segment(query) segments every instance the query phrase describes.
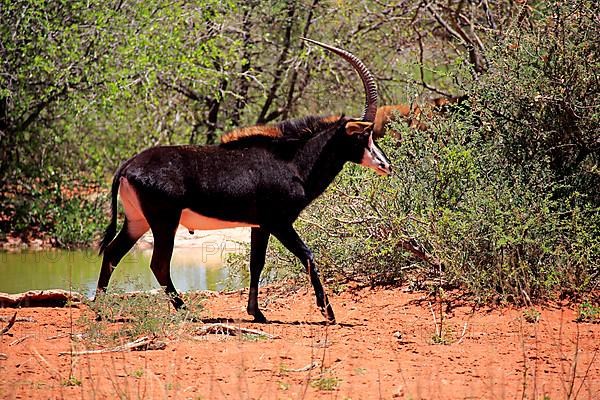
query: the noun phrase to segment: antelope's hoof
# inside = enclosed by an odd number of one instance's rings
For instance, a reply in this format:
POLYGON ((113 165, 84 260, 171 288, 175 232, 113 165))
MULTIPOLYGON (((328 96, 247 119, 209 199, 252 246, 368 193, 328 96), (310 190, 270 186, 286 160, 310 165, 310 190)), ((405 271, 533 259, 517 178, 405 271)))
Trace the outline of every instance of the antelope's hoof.
POLYGON ((266 323, 268 322, 266 318, 261 311, 257 311, 254 315, 254 321, 252 322, 261 323, 266 323))
POLYGON ((180 311, 186 311, 188 310, 186 305, 181 298, 177 297, 175 297, 171 299, 171 302, 175 310, 179 312, 180 311))
POLYGON ((335 324, 336 322, 335 316, 332 308, 329 304, 327 307, 320 307, 320 311, 325 318, 328 324, 335 324))

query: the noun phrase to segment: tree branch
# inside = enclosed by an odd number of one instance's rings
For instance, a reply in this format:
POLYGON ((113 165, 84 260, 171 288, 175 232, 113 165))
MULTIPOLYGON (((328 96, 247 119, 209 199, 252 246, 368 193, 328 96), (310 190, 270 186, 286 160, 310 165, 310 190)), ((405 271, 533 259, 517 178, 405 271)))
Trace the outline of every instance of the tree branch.
POLYGON ((159 82, 165 86, 190 99, 196 101, 206 101, 210 100, 205 96, 202 96, 192 89, 182 84, 172 83, 168 82, 161 74, 158 77, 159 82))
POLYGON ((43 110, 51 103, 55 100, 64 95, 65 95, 68 89, 68 84, 65 84, 64 87, 53 94, 49 95, 48 97, 41 101, 35 106, 34 106, 32 111, 27 118, 16 127, 12 129, 12 133, 21 132, 28 128, 38 117, 43 110))
POLYGON ((248 94, 250 86, 247 75, 251 68, 251 56, 249 51, 251 40, 251 29, 250 16, 253 8, 250 4, 244 13, 243 20, 242 43, 243 41, 243 60, 240 72, 240 86, 234 109, 232 113, 231 121, 234 126, 239 126, 243 109, 245 108, 248 102, 248 94))
POLYGON ((419 55, 419 64, 420 84, 425 88, 446 97, 451 97, 452 95, 448 93, 442 91, 433 86, 429 85, 425 80, 424 75, 424 48, 422 40, 422 36, 418 29, 414 26, 414 30, 418 37, 419 55))
MULTIPOLYGON (((292 111, 294 100, 294 93, 298 75, 298 71, 297 68, 294 68, 290 80, 290 84, 286 100, 286 103, 283 110, 282 117, 284 120, 288 118, 289 115, 292 111)), ((308 37, 308 33, 310 29, 312 22, 314 11, 320 0, 313 0, 307 16, 302 34, 302 37, 308 37)), ((299 52, 303 51, 305 47, 305 42, 301 41, 299 52)), ((307 65, 307 75, 309 72, 309 68, 307 65)))
MULTIPOLYGON (((464 31, 456 21, 453 27, 439 14, 431 4, 428 4, 426 8, 432 15, 436 21, 446 29, 446 31, 456 38, 466 47, 469 54, 469 59, 476 73, 480 74, 486 71, 485 61, 477 49, 478 48, 474 42, 464 31)), ((463 1, 462 0, 454 14, 459 16, 463 1)), ((479 40, 478 46, 479 45, 483 46, 479 40)))
POLYGON ((284 64, 291 46, 291 36, 296 8, 296 2, 289 2, 288 5, 287 22, 285 32, 283 48, 276 63, 277 67, 274 75, 272 84, 267 97, 257 120, 256 124, 265 124, 266 116, 270 108, 276 97, 277 91, 281 84, 281 79, 284 69, 284 64))

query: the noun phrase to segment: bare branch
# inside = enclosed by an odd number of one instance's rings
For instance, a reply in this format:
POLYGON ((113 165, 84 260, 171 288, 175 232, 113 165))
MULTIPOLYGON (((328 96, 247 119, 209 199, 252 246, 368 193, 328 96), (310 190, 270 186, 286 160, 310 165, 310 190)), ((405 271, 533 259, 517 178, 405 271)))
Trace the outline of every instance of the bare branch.
POLYGON ((59 356, 68 355, 74 356, 96 354, 119 352, 131 351, 150 350, 161 350, 167 347, 165 342, 158 341, 154 338, 150 338, 146 336, 136 339, 135 341, 109 349, 102 349, 88 350, 72 352, 59 352, 59 356))
POLYGON ((6 334, 13 326, 16 320, 17 312, 15 312, 9 321, 6 327, 5 327, 1 330, 0 331, 0 336, 6 334))
POLYGON ((428 255, 425 251, 421 249, 419 245, 415 243, 413 239, 407 240, 403 239, 398 242, 398 246, 403 249, 408 251, 418 258, 428 263, 433 266, 437 267, 441 267, 441 261, 435 257, 428 255))
POLYGON ((418 36, 419 56, 419 64, 420 84, 425 88, 439 94, 447 97, 451 97, 451 94, 442 91, 433 86, 429 85, 425 80, 424 75, 424 48, 421 34, 418 29, 414 27, 415 32, 418 36))
POLYGON ((51 103, 67 93, 68 89, 68 84, 64 84, 63 88, 51 94, 34 106, 31 112, 17 127, 13 129, 13 132, 21 132, 27 129, 38 117, 43 110, 51 104, 51 103))
POLYGON ((242 24, 243 28, 241 32, 242 37, 243 49, 242 60, 240 72, 238 96, 236 100, 235 106, 231 117, 231 121, 234 126, 239 126, 243 109, 245 108, 248 103, 248 94, 250 87, 250 83, 248 75, 252 65, 251 60, 250 48, 251 38, 251 20, 250 18, 253 7, 248 6, 243 15, 243 20, 242 24))
MULTIPOLYGON (((486 68, 485 65, 486 63, 479 51, 478 51, 473 39, 472 40, 456 22, 453 27, 443 18, 431 4, 428 4, 427 9, 439 24, 443 26, 446 30, 449 33, 461 42, 467 49, 470 61, 473 66, 476 73, 480 73, 485 72, 486 68)), ((460 14, 460 7, 455 12, 455 16, 460 14)), ((482 48, 483 44, 477 38, 478 43, 482 48)))
POLYGON ((489 7, 488 0, 484 0, 482 1, 483 7, 483 9, 486 15, 486 17, 491 28, 495 30, 496 29, 496 25, 492 14, 489 7))
POLYGON ((432 4, 428 4, 426 8, 432 15, 441 26, 449 33, 457 39, 464 45, 467 46, 469 45, 467 41, 455 30, 451 27, 431 5, 432 4))
POLYGON ((260 336, 270 339, 281 338, 277 335, 270 334, 261 330, 251 329, 233 325, 221 323, 215 323, 213 324, 207 324, 201 327, 197 331, 197 335, 218 334, 223 334, 230 335, 234 336, 244 334, 248 334, 260 336))
POLYGON ((276 94, 281 84, 282 77, 285 67, 285 61, 291 46, 291 37, 294 21, 294 17, 296 10, 296 3, 291 1, 288 5, 287 21, 285 31, 283 48, 276 63, 277 67, 275 71, 272 84, 267 97, 257 120, 256 124, 261 124, 265 123, 266 117, 269 110, 276 97, 276 94))
POLYGON ((206 97, 199 94, 192 89, 180 83, 174 83, 168 82, 161 74, 158 77, 159 82, 165 86, 190 99, 196 101, 205 101, 209 100, 206 97))
MULTIPOLYGON (((283 119, 287 119, 292 110, 294 102, 294 95, 298 74, 297 68, 293 68, 288 91, 285 105, 281 114, 283 119)), ((312 23, 314 11, 320 0, 313 0, 307 16, 302 34, 302 37, 307 37, 312 23)), ((300 45, 299 52, 303 51, 305 47, 305 42, 301 41, 300 45)), ((307 65, 307 75, 309 72, 309 68, 307 65)))

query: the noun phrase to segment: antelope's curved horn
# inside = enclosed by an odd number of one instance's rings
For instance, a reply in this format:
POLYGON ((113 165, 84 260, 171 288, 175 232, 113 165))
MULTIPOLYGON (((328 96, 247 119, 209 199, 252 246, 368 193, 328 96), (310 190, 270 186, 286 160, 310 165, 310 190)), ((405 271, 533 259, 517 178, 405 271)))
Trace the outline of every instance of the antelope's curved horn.
POLYGON ((361 118, 363 121, 374 122, 376 116, 378 95, 376 83, 372 74, 358 57, 345 50, 310 39, 301 37, 301 39, 322 47, 338 55, 350 63, 358 73, 363 83, 365 91, 365 108, 361 118))

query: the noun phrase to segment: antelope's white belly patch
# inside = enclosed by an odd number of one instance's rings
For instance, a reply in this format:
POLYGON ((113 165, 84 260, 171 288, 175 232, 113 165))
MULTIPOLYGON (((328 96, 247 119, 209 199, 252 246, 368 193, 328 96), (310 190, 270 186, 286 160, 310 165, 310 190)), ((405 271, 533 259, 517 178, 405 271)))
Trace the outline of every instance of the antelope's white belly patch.
POLYGON ((179 223, 187 228, 191 230, 210 230, 241 227, 256 227, 258 226, 241 222, 225 221, 199 214, 189 209, 184 209, 181 214, 181 217, 179 223))
MULTIPOLYGON (((139 200, 136 192, 126 178, 120 177, 119 195, 129 224, 130 231, 135 230, 131 234, 136 234, 142 230, 147 231, 149 227, 143 214, 139 200)), ((242 227, 258 227, 255 225, 241 222, 225 221, 215 218, 204 216, 187 208, 182 210, 179 223, 190 230, 211 230, 242 227)))

